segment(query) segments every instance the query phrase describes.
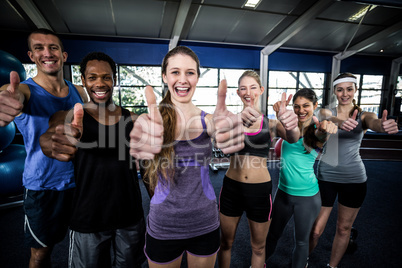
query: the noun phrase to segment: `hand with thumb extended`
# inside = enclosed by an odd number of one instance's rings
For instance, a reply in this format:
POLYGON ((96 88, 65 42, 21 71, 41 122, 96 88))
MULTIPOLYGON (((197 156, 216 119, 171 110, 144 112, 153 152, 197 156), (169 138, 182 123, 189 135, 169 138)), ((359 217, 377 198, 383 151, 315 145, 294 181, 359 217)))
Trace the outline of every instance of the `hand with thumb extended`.
POLYGON ((387 110, 384 110, 383 113, 383 115, 381 119, 381 126, 384 131, 385 132, 389 134, 394 134, 398 133, 398 127, 397 122, 393 119, 387 119, 388 114, 387 110))
POLYGON ((145 96, 146 100, 149 110, 149 114, 143 114, 135 121, 134 126, 130 134, 130 154, 137 159, 152 159, 162 150, 163 140, 163 135, 164 129, 163 124, 162 117, 156 103, 156 99, 155 95, 151 86, 147 86, 145 89, 145 96))
MULTIPOLYGON (((73 114, 73 119, 70 124, 67 119, 64 119, 64 123, 59 124, 55 127, 54 132, 51 136, 51 153, 52 157, 60 161, 69 161, 73 159, 78 149, 80 140, 82 136, 83 130, 83 123, 84 111, 81 103, 76 103, 72 112, 73 114)), ((71 115, 71 111, 68 112, 63 111, 56 113, 53 120, 57 121, 59 117, 62 118, 67 118, 71 115)))
POLYGON ((313 120, 315 124, 317 131, 316 129, 316 134, 320 135, 323 134, 335 134, 338 130, 338 128, 332 121, 324 120, 320 122, 319 121, 316 116, 313 116, 313 120))
POLYGON ((286 99, 286 92, 282 93, 282 97, 279 106, 279 110, 277 113, 277 117, 285 129, 286 131, 290 131, 298 126, 298 120, 297 115, 293 112, 295 111, 286 109, 286 107, 289 102, 291 98, 286 99))
POLYGON ((219 85, 218 92, 218 96, 216 108, 213 115, 214 134, 215 142, 215 146, 219 149, 225 154, 233 153, 241 150, 244 146, 244 129, 243 125, 242 114, 234 114, 228 111, 225 103, 227 88, 227 83, 224 78, 219 85))
POLYGON ((351 117, 346 120, 341 124, 340 129, 347 131, 351 131, 357 127, 358 123, 356 120, 358 112, 358 109, 355 109, 351 117))
POLYGON ((0 92, 0 126, 5 126, 9 124, 18 115, 22 112, 23 107, 24 95, 20 92, 19 87, 20 79, 18 73, 13 70, 10 74, 10 83, 4 91, 0 92))

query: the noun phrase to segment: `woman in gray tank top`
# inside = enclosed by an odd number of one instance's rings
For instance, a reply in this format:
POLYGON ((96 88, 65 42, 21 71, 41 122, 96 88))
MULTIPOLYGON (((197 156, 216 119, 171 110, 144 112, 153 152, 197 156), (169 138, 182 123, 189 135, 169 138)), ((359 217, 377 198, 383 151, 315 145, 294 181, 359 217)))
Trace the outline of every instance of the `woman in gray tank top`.
POLYGON ((344 73, 333 79, 334 93, 338 101, 338 106, 332 110, 324 109, 321 110, 321 115, 337 123, 340 129, 337 135, 332 135, 325 146, 318 167, 318 177, 322 202, 321 210, 313 226, 310 237, 310 253, 312 252, 324 230, 336 198, 338 196, 338 203, 337 228, 332 247, 331 256, 327 267, 336 267, 341 260, 347 248, 349 241, 352 226, 356 218, 360 208, 365 198, 367 186, 366 181, 367 180, 365 168, 359 153, 360 145, 365 132, 369 129, 378 132, 384 132, 390 134, 394 134, 398 132, 397 123, 391 119, 387 119, 387 111, 384 109, 383 116, 380 120, 375 113, 369 112, 363 112, 360 107, 356 105, 354 95, 357 90, 357 78, 352 74, 348 73, 344 73))

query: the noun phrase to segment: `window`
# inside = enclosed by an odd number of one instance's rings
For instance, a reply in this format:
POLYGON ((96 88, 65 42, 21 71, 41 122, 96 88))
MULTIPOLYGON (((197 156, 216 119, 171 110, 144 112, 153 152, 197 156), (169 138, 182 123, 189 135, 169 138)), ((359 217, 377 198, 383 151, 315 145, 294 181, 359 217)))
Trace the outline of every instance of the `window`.
MULTIPOLYGON (((238 81, 240 77, 246 70, 244 69, 220 69, 220 79, 226 79, 228 88, 227 87, 226 104, 228 110, 234 113, 240 113, 243 109, 243 103, 237 93, 238 85, 238 81)), ((215 101, 215 106, 216 104, 216 99, 215 101)))
POLYGON ((318 100, 318 106, 322 105, 323 101, 323 90, 325 77, 324 73, 295 72, 294 72, 274 71, 269 71, 269 82, 268 86, 269 88, 268 95, 269 93, 267 112, 268 110, 268 118, 276 118, 275 112, 273 110, 273 106, 276 102, 281 100, 282 95, 283 91, 287 93, 287 98, 290 94, 294 95, 297 90, 304 88, 309 88, 314 90, 317 96, 318 100))
POLYGON ((379 109, 381 101, 381 96, 383 76, 379 75, 363 75, 360 98, 359 105, 364 111, 373 112, 378 115, 379 113, 379 109))
POLYGON ((36 64, 22 64, 26 72, 26 79, 35 77, 37 74, 37 69, 36 64))

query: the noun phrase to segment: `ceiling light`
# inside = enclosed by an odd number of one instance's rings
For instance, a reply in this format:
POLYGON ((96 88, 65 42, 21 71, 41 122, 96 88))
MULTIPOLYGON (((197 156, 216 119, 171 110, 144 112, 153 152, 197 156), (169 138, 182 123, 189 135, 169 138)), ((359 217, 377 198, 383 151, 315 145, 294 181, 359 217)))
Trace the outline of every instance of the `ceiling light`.
POLYGON ((371 5, 367 6, 363 8, 348 18, 347 20, 350 21, 354 22, 357 21, 366 14, 366 13, 369 9, 370 11, 377 7, 376 5, 371 5))
POLYGON ((256 8, 259 4, 262 1, 260 0, 246 0, 245 5, 244 3, 243 7, 252 8, 256 8))
POLYGON ((380 51, 381 53, 385 51, 383 50, 382 48, 380 51))

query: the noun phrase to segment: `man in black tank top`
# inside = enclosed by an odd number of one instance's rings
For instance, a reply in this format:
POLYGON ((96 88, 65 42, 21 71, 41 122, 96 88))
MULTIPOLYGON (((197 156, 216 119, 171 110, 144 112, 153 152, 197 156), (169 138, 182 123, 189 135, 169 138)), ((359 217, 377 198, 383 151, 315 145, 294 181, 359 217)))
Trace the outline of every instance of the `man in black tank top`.
POLYGON ((118 267, 139 267, 146 260, 143 252, 145 233, 144 214, 135 161, 129 154, 129 137, 136 115, 121 107, 114 104, 112 97, 116 76, 116 66, 113 60, 106 54, 99 52, 93 52, 84 57, 80 65, 82 80, 91 101, 82 109, 81 104, 76 104, 73 111, 60 111, 51 118, 48 131, 41 138, 41 146, 46 155, 62 161, 73 161, 75 170, 76 186, 72 207, 72 215, 70 221, 70 234, 69 267, 110 267, 114 265, 118 267))

